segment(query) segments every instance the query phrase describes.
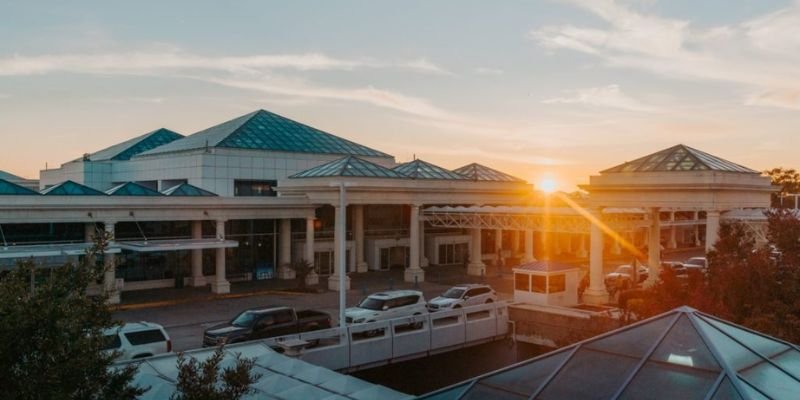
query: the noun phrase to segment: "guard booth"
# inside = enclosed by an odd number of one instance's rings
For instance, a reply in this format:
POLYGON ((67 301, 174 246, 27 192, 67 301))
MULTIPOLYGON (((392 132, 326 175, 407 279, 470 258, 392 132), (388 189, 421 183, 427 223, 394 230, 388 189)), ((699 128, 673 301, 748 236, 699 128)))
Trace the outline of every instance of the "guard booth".
POLYGON ((580 268, 570 265, 549 261, 536 261, 513 267, 514 277, 514 302, 519 303, 570 307, 578 304, 578 291, 580 268))

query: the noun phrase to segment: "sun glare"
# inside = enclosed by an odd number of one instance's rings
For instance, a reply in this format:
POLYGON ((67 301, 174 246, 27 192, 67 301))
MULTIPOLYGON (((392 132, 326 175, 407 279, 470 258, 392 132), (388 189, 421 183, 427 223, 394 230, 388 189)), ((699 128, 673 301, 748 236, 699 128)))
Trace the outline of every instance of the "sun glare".
POLYGON ((539 189, 546 193, 552 193, 556 191, 557 187, 558 186, 556 180, 549 178, 548 178, 541 180, 538 186, 539 189))

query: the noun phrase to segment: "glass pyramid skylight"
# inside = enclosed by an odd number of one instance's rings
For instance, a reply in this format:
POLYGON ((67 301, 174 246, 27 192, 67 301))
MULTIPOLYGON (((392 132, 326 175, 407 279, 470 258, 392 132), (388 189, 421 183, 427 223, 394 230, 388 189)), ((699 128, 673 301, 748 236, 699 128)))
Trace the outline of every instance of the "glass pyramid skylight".
POLYGON ((289 177, 291 178, 306 178, 342 176, 355 177, 384 178, 405 178, 407 177, 393 170, 354 156, 347 156, 298 173, 289 177))
POLYGON ((133 156, 179 139, 184 136, 165 128, 159 129, 117 144, 91 154, 88 158, 92 161, 121 160, 128 160, 133 156))
POLYGON ((584 341, 422 397, 430 399, 576 399, 784 399, 797 398, 800 391, 800 352, 796 346, 729 323, 687 307, 682 307, 656 317, 584 341))
POLYGON ((524 182, 524 180, 517 178, 513 176, 477 163, 472 163, 453 170, 453 171, 470 179, 476 181, 488 181, 511 182, 524 182))
POLYGON ((429 179, 452 180, 467 180, 467 177, 446 169, 419 159, 417 159, 412 161, 401 164, 393 168, 393 170, 404 175, 409 178, 414 179, 429 179))
POLYGON ((707 170, 727 172, 754 173, 758 174, 759 172, 690 147, 680 144, 620 165, 601 171, 601 173, 636 172, 692 171, 698 171, 707 170))
POLYGON ((206 190, 190 184, 186 183, 181 183, 171 188, 167 189, 162 192, 164 195, 171 196, 217 196, 216 194, 206 190))
POLYGON ((116 186, 106 191, 106 194, 114 196, 163 196, 160 192, 154 190, 134 182, 127 182, 116 186))
POLYGON ((263 110, 254 112, 234 119, 196 133, 185 138, 144 153, 146 155, 215 147, 309 153, 338 154, 379 157, 390 157, 389 155, 273 113, 263 110))
POLYGON ((41 194, 46 195, 59 195, 82 196, 105 196, 106 194, 100 191, 84 185, 75 182, 70 180, 68 180, 41 191, 41 194))
POLYGON ((0 195, 39 195, 39 193, 30 189, 24 187, 8 181, 4 179, 0 179, 0 195))

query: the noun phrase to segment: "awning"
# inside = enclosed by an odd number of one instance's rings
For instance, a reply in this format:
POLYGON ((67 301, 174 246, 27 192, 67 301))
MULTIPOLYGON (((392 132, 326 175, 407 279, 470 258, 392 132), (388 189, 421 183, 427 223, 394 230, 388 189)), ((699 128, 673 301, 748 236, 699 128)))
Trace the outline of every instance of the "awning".
POLYGON ((167 240, 122 241, 117 241, 115 245, 122 249, 137 252, 155 252, 168 251, 191 250, 227 248, 234 248, 239 246, 238 241, 232 240, 204 239, 169 239, 167 240))
MULTIPOLYGON (((28 258, 33 257, 44 257, 77 256, 86 254, 86 251, 92 247, 95 243, 70 243, 68 244, 52 244, 30 245, 22 245, 0 246, 0 259, 28 258)), ((120 248, 112 245, 105 249, 105 254, 113 254, 120 253, 120 248)))

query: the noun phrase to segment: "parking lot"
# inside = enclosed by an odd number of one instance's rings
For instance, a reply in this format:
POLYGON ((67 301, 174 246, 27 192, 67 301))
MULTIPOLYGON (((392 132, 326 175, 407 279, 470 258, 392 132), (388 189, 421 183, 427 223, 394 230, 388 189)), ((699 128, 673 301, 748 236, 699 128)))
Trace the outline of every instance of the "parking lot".
MULTIPOLYGON (((161 289, 140 293, 123 293, 123 309, 114 313, 115 317, 125 322, 146 321, 163 325, 171 337, 175 351, 189 350, 201 346, 203 331, 208 327, 229 320, 244 309, 272 305, 289 306, 298 309, 314 309, 329 313, 335 325, 338 319, 338 292, 324 291, 320 293, 295 293, 285 290, 292 285, 284 281, 232 283, 232 294, 227 296, 211 296, 207 288, 161 289)), ((492 285, 501 300, 513 299, 513 282, 509 269, 500 274, 489 267, 486 277, 467 276, 462 266, 428 268, 426 280, 418 285, 427 300, 442 294, 447 288, 457 284, 483 282, 492 285)), ((415 284, 402 282, 402 270, 377 271, 351 275, 351 289, 347 294, 347 306, 354 306, 366 295, 383 290, 396 289, 413 289, 415 284)), ((697 249, 664 254, 664 260, 681 260, 703 253, 697 249)), ((627 262, 623 259, 609 260, 604 267, 605 273, 613 271, 616 266, 627 262)), ((326 280, 322 278, 319 285, 324 288, 326 280)))

